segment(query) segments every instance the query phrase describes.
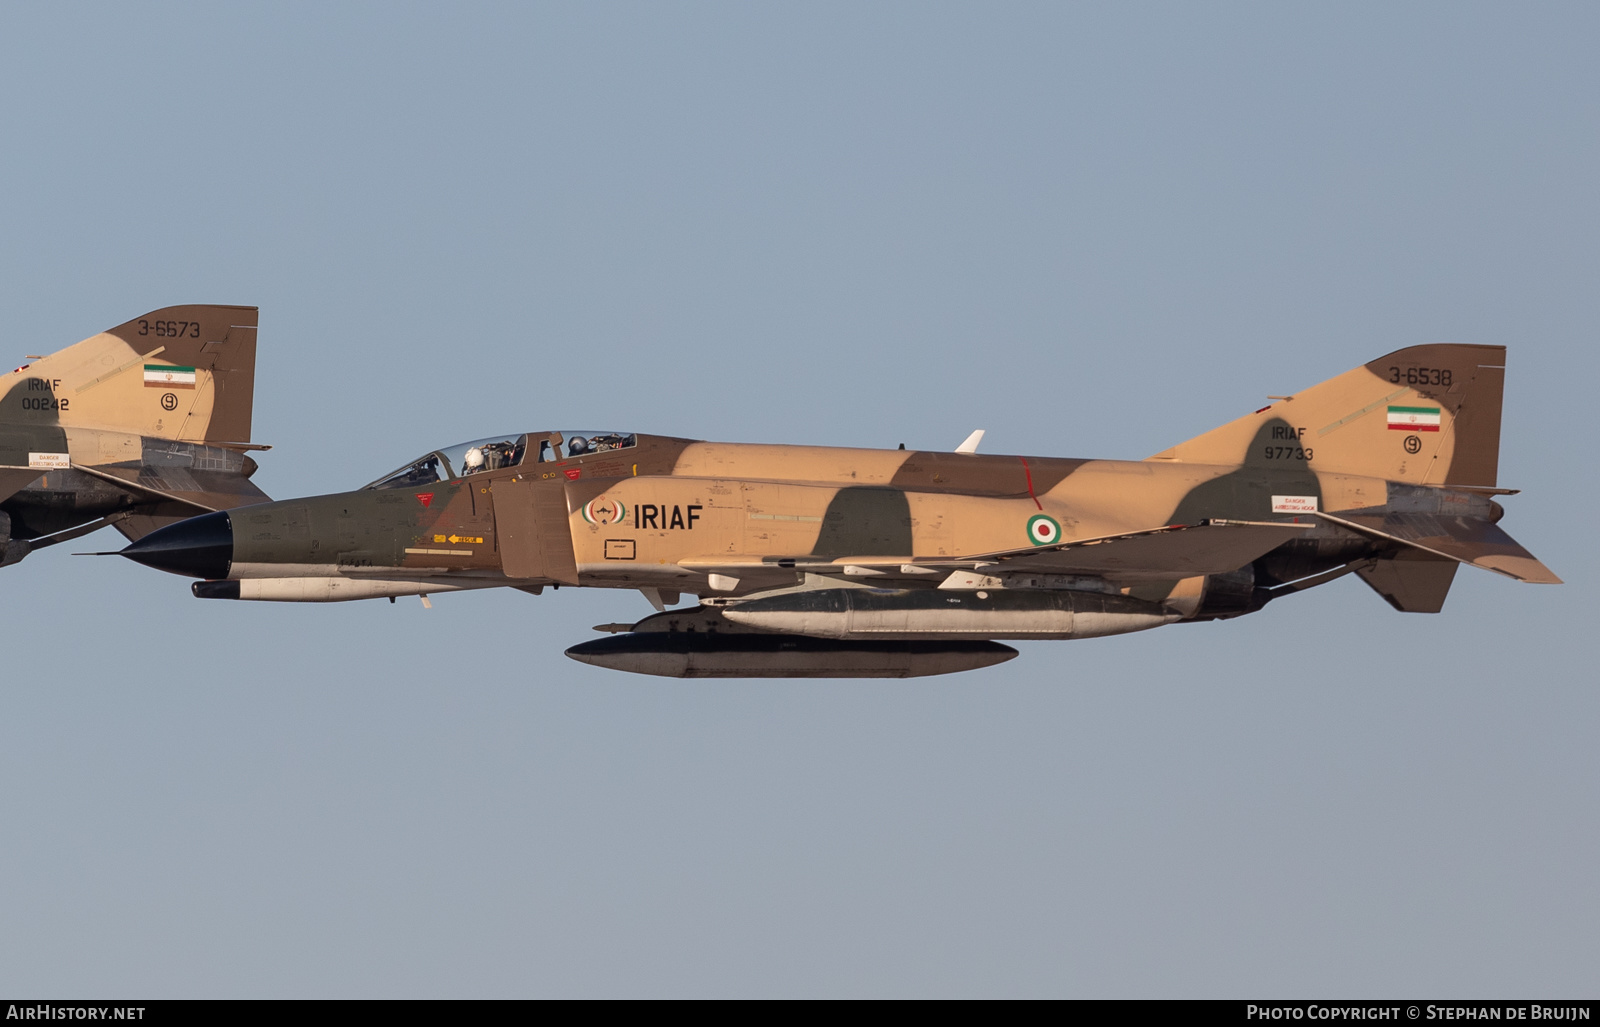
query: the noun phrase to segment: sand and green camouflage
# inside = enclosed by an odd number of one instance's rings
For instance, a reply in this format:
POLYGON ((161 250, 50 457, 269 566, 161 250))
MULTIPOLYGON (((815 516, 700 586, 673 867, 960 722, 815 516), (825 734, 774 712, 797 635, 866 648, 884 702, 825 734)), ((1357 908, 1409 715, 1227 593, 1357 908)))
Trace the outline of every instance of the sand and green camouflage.
MULTIPOLYGON (((356 491, 273 503, 203 517, 160 531, 125 551, 131 558, 199 578, 196 595, 232 598, 322 602, 512 585, 530 592, 560 585, 640 589, 661 608, 691 593, 703 603, 631 626, 617 645, 665 645, 647 634, 789 635, 851 644, 1079 637, 1248 613, 1278 597, 1354 572, 1401 611, 1436 612, 1463 562, 1532 583, 1560 580, 1499 528, 1498 456, 1505 349, 1491 346, 1437 345, 1405 348, 1143 460, 1089 460, 1041 456, 714 443, 620 431, 519 431, 433 452, 356 491)), ((825 672, 829 658, 806 650, 795 665, 825 672)))
POLYGON ((196 514, 265 501, 268 497, 247 480, 256 468, 247 451, 268 448, 250 443, 257 320, 256 307, 188 304, 156 310, 0 376, 0 544, 6 564, 16 562, 33 550, 112 524, 131 540, 196 514))

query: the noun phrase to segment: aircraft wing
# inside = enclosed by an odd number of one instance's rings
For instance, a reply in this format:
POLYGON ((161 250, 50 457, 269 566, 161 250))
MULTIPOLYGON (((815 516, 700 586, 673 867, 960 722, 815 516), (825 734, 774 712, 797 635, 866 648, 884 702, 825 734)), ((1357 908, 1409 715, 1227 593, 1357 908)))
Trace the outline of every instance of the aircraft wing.
POLYGON ((1172 525, 1129 533, 996 553, 977 558, 982 562, 999 561, 1004 569, 1114 577, 1150 577, 1169 578, 1224 573, 1237 569, 1314 527, 1309 524, 1212 520, 1195 525, 1172 525))
POLYGON ((1483 518, 1455 517, 1431 514, 1389 512, 1385 514, 1337 516, 1325 513, 1314 514, 1322 519, 1379 541, 1386 541, 1455 561, 1489 570, 1529 583, 1562 583, 1561 579, 1493 522, 1483 518))
POLYGON ((820 573, 912 575, 945 571, 982 569, 1109 577, 1125 580, 1171 579, 1233 571, 1314 527, 1310 524, 1213 520, 1194 525, 1169 525, 1127 533, 1074 540, 1060 544, 953 557, 921 558, 850 557, 829 559, 812 556, 758 557, 719 556, 682 560, 679 565, 695 571, 739 577, 755 572, 792 569, 820 573))

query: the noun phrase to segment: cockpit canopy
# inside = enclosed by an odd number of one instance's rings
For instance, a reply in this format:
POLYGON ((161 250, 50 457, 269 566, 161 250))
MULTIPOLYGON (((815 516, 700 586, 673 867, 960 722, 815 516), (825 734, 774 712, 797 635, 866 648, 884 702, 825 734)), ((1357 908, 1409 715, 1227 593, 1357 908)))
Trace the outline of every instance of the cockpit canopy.
POLYGON ((637 435, 625 433, 582 431, 562 431, 488 437, 434 451, 367 485, 366 489, 407 489, 461 478, 474 474, 520 466, 532 450, 534 462, 556 462, 629 448, 637 445, 637 435))
POLYGON ((638 444, 636 434, 589 431, 571 431, 567 432, 552 432, 542 436, 534 435, 539 441, 539 462, 550 462, 590 456, 601 453, 630 448, 638 444))

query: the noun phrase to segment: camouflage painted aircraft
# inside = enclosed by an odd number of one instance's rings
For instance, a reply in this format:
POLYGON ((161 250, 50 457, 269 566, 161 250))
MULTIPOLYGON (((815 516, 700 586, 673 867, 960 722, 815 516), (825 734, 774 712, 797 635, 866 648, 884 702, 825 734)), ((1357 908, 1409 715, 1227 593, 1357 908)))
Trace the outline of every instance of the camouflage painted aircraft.
POLYGON ((311 602, 431 594, 504 585, 535 593, 565 585, 642 590, 661 612, 569 649, 567 655, 598 666, 666 676, 817 677, 918 676, 989 666, 1017 655, 995 640, 1085 638, 1248 614, 1275 599, 1354 573, 1401 611, 1438 612, 1462 563, 1528 582, 1560 580, 1499 528, 1497 472, 1505 350, 1500 346, 1428 345, 1395 352, 1139 462, 977 455, 978 431, 954 453, 713 443, 621 432, 549 431, 499 435, 430 453, 355 491, 212 513, 155 531, 121 552, 136 561, 194 578, 198 597, 311 602), (696 606, 667 610, 684 592, 701 597, 696 606))
POLYGON ((246 451, 270 448, 250 444, 257 317, 255 307, 191 305, 159 309, 0 376, 0 566, 16 563, 33 551, 112 525, 131 540, 198 514, 266 501, 268 497, 248 480, 257 467, 246 451))

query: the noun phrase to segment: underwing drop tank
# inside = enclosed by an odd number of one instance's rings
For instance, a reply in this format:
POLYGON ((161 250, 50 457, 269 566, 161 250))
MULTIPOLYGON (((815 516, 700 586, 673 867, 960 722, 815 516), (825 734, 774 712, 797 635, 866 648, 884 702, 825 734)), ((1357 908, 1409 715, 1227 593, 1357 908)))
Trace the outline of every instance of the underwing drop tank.
POLYGON ((287 602, 337 602, 376 598, 435 594, 491 587, 502 583, 491 579, 465 579, 457 582, 423 579, 357 579, 328 576, 305 576, 307 577, 252 578, 197 581, 191 585, 192 594, 198 598, 287 602))
POLYGON ((722 610, 728 622, 750 629, 838 640, 899 640, 1066 639, 1097 637, 1151 629, 1181 619, 1181 614, 1157 604, 1122 595, 1074 591, 1012 590, 947 591, 943 590, 899 590, 851 588, 798 592, 738 603, 722 610))

